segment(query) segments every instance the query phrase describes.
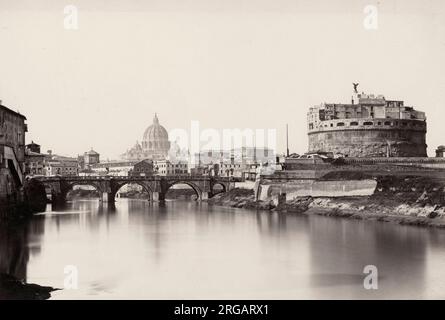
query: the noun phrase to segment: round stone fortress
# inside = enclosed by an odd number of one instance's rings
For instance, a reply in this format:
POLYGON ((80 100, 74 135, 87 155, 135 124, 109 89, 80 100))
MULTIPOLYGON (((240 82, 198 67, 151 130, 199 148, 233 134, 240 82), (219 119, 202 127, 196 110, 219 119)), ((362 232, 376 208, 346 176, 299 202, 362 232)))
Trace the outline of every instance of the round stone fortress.
POLYGON ((363 93, 359 94, 355 91, 350 104, 324 104, 310 108, 308 115, 308 126, 309 152, 331 152, 350 157, 426 157, 426 118, 424 112, 418 111, 411 107, 405 106, 403 101, 386 100, 383 96, 368 95, 363 93))

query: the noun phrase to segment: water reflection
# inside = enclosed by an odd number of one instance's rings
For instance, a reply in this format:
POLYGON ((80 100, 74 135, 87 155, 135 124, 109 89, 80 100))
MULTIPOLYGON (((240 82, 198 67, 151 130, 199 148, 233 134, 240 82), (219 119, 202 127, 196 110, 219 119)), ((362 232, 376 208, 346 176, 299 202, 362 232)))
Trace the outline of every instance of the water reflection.
POLYGON ((426 231, 418 228, 388 225, 380 223, 352 221, 339 219, 332 223, 331 219, 322 218, 320 219, 312 219, 310 225, 310 254, 312 270, 311 279, 311 284, 327 295, 334 295, 337 288, 349 287, 352 295, 364 298, 388 297, 395 298, 402 298, 410 294, 420 294, 424 289, 424 275, 426 259, 426 238, 420 235, 426 231), (365 276, 362 271, 366 265, 374 265, 378 268, 379 278, 379 290, 364 290, 363 283, 365 276), (407 288, 413 292, 408 293, 407 288))
POLYGON ((381 223, 299 215, 287 215, 208 206, 204 203, 176 201, 158 204, 140 200, 119 199, 114 206, 92 200, 67 203, 64 207, 48 207, 46 213, 35 217, 28 223, 13 227, 0 225, 0 271, 40 284, 63 287, 65 265, 75 265, 79 271, 79 290, 61 290, 53 294, 54 299, 95 298, 191 299, 238 298, 253 299, 358 298, 362 299, 385 298, 440 298, 445 296, 445 256, 444 252, 445 234, 443 230, 427 229, 381 223), (363 268, 367 265, 377 265, 379 273, 379 290, 365 290, 363 286, 363 268))
POLYGON ((25 281, 27 280, 27 266, 30 256, 39 255, 41 250, 41 237, 44 232, 44 217, 36 217, 31 225, 28 221, 0 221, 0 274, 10 275, 18 279, 25 281))
POLYGON ((27 224, 13 224, 2 222, 4 223, 0 223, 0 273, 14 276, 15 278, 26 280, 27 268, 27 264, 29 259, 28 236, 27 224))
POLYGON ((41 253, 41 236, 44 231, 43 219, 37 217, 32 225, 27 221, 0 221, 0 299, 47 299, 50 293, 54 289, 26 284, 27 280, 27 271, 29 260, 41 253))

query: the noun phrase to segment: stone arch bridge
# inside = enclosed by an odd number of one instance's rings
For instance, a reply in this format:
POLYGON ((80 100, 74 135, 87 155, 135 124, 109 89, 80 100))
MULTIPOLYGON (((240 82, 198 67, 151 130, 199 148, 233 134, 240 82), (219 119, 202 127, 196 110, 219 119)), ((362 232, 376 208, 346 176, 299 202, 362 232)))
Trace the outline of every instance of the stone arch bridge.
POLYGON ((221 186, 224 193, 235 187, 234 186, 235 182, 241 182, 242 178, 233 177, 178 175, 172 175, 168 176, 104 176, 60 176, 38 177, 32 179, 40 182, 47 188, 51 188, 52 200, 54 202, 65 201, 67 193, 72 190, 74 186, 87 185, 95 187, 101 195, 102 202, 114 202, 117 193, 121 187, 127 184, 137 184, 143 187, 144 190, 148 192, 150 201, 163 201, 168 190, 175 184, 186 184, 193 188, 197 195, 199 200, 205 200, 211 197, 215 194, 214 187, 217 185, 221 186))

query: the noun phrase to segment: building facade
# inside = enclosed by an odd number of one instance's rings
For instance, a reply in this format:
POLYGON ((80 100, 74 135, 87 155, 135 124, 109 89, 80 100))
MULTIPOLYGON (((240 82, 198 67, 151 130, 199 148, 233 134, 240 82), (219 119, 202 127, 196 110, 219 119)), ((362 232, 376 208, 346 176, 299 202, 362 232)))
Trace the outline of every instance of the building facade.
POLYGON ((156 174, 163 175, 172 175, 187 174, 188 172, 188 163, 185 161, 179 161, 171 162, 170 160, 166 159, 162 159, 160 160, 155 160, 154 163, 154 170, 156 174))
POLYGON ((275 162, 275 151, 269 148, 259 147, 242 147, 240 148, 235 148, 231 150, 203 150, 195 155, 195 161, 205 165, 217 163, 224 163, 231 164, 229 163, 243 164, 258 163, 275 162))
POLYGON ((134 164, 133 169, 129 170, 129 175, 134 176, 149 176, 153 175, 154 171, 154 165, 152 160, 143 160, 134 164))
POLYGON ((77 159, 78 162, 79 172, 90 172, 92 166, 99 163, 100 161, 100 154, 92 149, 90 151, 86 152, 85 151, 83 155, 78 155, 77 159))
POLYGON ((28 176, 40 175, 44 175, 46 174, 45 169, 45 155, 43 154, 32 151, 26 147, 25 152, 25 174, 28 176))
POLYGON ((440 145, 435 151, 436 155, 436 157, 441 158, 445 157, 444 156, 445 151, 445 147, 444 145, 440 145))
POLYGON ((243 177, 245 173, 250 171, 253 166, 255 168, 262 164, 274 164, 276 156, 274 150, 268 148, 242 147, 229 150, 205 150, 195 155, 196 166, 193 168, 193 172, 201 171, 207 174, 213 175, 243 177))
POLYGON ((102 162, 92 165, 90 172, 84 174, 86 175, 98 175, 121 176, 127 176, 133 171, 134 165, 141 161, 134 161, 121 160, 117 161, 110 161, 102 162))
POLYGON ((25 171, 25 133, 27 132, 26 117, 4 106, 0 103, 0 204, 14 204, 23 199, 23 187, 25 171))
POLYGON ((324 104, 310 108, 307 115, 309 146, 309 152, 329 152, 351 157, 427 157, 426 133, 427 127, 425 113, 414 109, 414 107, 405 106, 403 101, 387 100, 381 95, 377 96, 354 92, 351 104, 324 104))
POLYGON ((41 146, 33 141, 25 146, 25 175, 28 176, 41 175, 45 175, 45 155, 41 153, 41 146))
POLYGON ((92 149, 94 148, 91 148, 91 150, 87 152, 85 152, 83 156, 83 160, 84 168, 90 168, 91 166, 100 162, 100 154, 97 152, 92 149))
POLYGON ((64 176, 74 176, 78 175, 79 171, 78 159, 76 158, 54 155, 49 151, 49 153, 45 155, 44 166, 44 171, 46 176, 55 176, 59 175, 64 176))
POLYGON ((30 141, 32 142, 28 144, 25 146, 25 150, 26 149, 35 153, 41 153, 41 146, 33 141, 30 141))

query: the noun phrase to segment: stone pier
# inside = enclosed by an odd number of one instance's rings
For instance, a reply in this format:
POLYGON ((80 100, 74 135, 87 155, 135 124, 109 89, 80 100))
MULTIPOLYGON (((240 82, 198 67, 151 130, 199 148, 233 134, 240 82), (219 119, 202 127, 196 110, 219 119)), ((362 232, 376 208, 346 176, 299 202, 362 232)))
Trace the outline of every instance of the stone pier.
POLYGON ((114 201, 114 199, 111 199, 111 195, 107 192, 102 192, 101 194, 100 201, 105 202, 103 203, 107 203, 111 201, 114 201))
POLYGON ((160 193, 155 191, 156 192, 152 192, 152 198, 151 200, 155 202, 161 201, 160 200, 160 193))
POLYGON ((201 193, 201 198, 198 200, 208 200, 209 198, 209 192, 204 191, 202 192, 201 193))

